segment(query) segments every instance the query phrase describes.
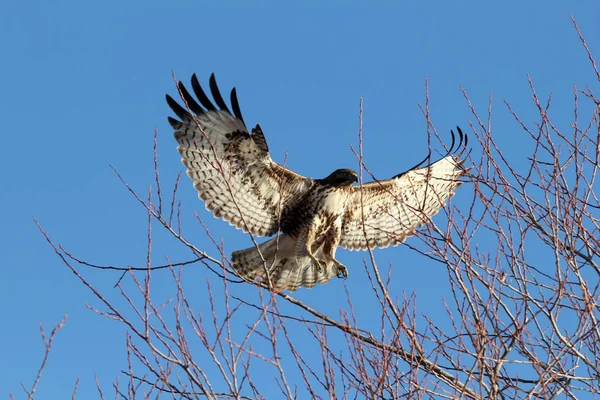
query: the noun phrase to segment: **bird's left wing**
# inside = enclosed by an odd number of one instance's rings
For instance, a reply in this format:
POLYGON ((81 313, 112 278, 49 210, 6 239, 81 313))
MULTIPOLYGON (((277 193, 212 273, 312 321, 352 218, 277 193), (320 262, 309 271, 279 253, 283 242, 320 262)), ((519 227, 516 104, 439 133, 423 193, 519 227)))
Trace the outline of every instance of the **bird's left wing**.
POLYGON ((406 238, 414 234, 416 229, 424 224, 444 206, 447 200, 453 196, 456 188, 463 183, 458 179, 465 173, 460 155, 466 144, 466 137, 459 128, 460 143, 457 147, 461 150, 458 155, 451 155, 455 139, 453 131, 453 145, 447 156, 425 167, 412 169, 389 180, 372 182, 358 186, 348 187, 351 192, 343 217, 342 235, 340 245, 346 249, 355 250, 396 245, 403 242, 406 238))
POLYGON ((271 159, 265 138, 259 124, 249 133, 241 114, 235 89, 231 93, 232 114, 220 93, 213 74, 210 79, 210 90, 216 106, 209 100, 194 74, 192 78, 192 88, 200 104, 196 100, 186 89, 182 83, 178 81, 178 89, 187 107, 183 107, 167 95, 167 102, 180 120, 169 117, 169 121, 174 129, 179 151, 188 174, 208 210, 212 211, 215 217, 222 218, 236 227, 260 236, 275 234, 279 229, 280 216, 302 199, 303 195, 314 184, 313 180, 302 176, 276 163, 271 159))

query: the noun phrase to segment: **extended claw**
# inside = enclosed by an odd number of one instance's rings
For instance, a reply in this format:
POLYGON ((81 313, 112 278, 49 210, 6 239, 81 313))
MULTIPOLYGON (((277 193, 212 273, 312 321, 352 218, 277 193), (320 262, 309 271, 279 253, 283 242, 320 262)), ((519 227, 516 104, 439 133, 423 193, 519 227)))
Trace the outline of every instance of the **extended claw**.
POLYGON ((338 270, 337 277, 346 279, 348 276, 348 271, 347 267, 343 265, 343 264, 336 260, 334 260, 334 262, 338 268, 338 270))

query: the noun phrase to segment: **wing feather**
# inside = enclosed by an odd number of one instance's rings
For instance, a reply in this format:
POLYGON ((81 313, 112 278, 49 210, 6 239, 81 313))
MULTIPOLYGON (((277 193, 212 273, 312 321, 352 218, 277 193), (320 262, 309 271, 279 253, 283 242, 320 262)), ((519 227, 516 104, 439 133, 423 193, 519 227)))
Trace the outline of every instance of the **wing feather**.
POLYGON ((193 74, 191 80, 192 88, 198 99, 201 103, 203 107, 204 107, 209 111, 217 111, 216 107, 212 103, 208 97, 205 93, 198 81, 196 74, 193 74))
MULTIPOLYGON (((388 180, 371 182, 360 186, 350 187, 350 200, 347 204, 343 218, 342 234, 340 246, 352 250, 356 250, 400 244, 408 237, 414 234, 416 229, 429 221, 445 204, 447 200, 453 196, 455 191, 462 183, 459 179, 465 172, 459 157, 463 147, 458 155, 448 155, 440 160, 423 168, 413 169, 388 180), (361 189, 362 191, 362 208, 361 205, 361 189)), ((459 130, 460 140, 459 147, 464 144, 462 131, 459 130)))
POLYGON ((177 85, 179 92, 180 90, 181 95, 185 102, 192 112, 198 115, 204 114, 204 110, 203 109, 196 101, 187 90, 181 81, 177 83, 177 85))
POLYGON ((210 90, 211 88, 211 93, 218 107, 223 111, 227 111, 230 115, 231 113, 225 102, 222 97, 218 87, 214 73, 212 73, 209 82, 210 90))
POLYGON ((264 135, 258 125, 249 133, 241 117, 236 93, 232 92, 231 96, 234 115, 228 109, 220 93, 213 74, 210 80, 210 89, 218 109, 210 101, 201 87, 195 75, 192 75, 192 87, 200 105, 179 82, 178 87, 189 111, 167 95, 167 103, 181 121, 169 117, 169 122, 176 130, 174 134, 179 145, 178 150, 182 157, 182 162, 186 168, 200 199, 204 200, 206 208, 236 227, 260 236, 273 234, 278 231, 280 215, 290 209, 315 182, 310 179, 302 176, 272 161, 264 135))
POLYGON ((243 117, 240 109, 237 97, 236 89, 234 88, 233 88, 230 95, 230 98, 234 114, 235 117, 240 120, 244 123, 243 117))

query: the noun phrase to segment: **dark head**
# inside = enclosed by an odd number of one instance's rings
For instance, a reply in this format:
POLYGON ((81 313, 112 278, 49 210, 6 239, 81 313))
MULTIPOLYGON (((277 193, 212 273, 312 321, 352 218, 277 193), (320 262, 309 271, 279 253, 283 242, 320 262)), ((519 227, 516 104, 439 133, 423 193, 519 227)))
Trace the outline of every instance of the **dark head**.
POLYGON ((356 172, 350 169, 338 169, 325 178, 317 180, 320 184, 327 185, 335 187, 340 187, 349 186, 353 183, 358 181, 358 176, 356 172))

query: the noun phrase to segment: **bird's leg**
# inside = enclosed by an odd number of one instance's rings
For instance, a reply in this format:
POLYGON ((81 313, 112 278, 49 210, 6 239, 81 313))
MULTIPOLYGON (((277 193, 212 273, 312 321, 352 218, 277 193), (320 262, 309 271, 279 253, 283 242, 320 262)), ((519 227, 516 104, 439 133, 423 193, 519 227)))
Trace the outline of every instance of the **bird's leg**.
POLYGON ((296 244, 296 257, 308 257, 312 262, 314 266, 318 272, 323 272, 324 268, 325 262, 317 259, 313 253, 311 248, 314 242, 315 232, 313 226, 309 226, 302 231, 299 235, 296 244))
POLYGON ((348 270, 346 266, 345 266, 335 258, 335 254, 341 238, 341 221, 337 220, 334 227, 328 232, 328 236, 324 243, 323 250, 323 254, 327 265, 331 265, 329 264, 332 263, 338 268, 337 278, 346 278, 348 275, 348 270))
POLYGON ((323 268, 321 260, 317 259, 312 253, 309 253, 309 257, 312 261, 314 265, 318 272, 323 272, 324 269, 323 268))
MULTIPOLYGON (((323 253, 324 257, 324 261, 325 265, 331 265, 332 263, 337 267, 338 271, 337 276, 340 278, 346 278, 348 275, 348 268, 336 259, 331 254, 324 251, 323 253)), ((324 248, 325 251, 328 248, 324 248)))

